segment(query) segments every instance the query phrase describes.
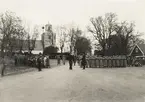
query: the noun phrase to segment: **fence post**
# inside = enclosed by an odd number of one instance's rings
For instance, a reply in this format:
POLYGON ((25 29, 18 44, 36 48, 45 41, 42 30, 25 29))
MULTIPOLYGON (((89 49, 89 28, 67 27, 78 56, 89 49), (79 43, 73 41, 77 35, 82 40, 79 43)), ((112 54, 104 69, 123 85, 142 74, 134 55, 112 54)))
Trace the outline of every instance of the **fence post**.
POLYGON ((125 66, 123 67, 126 67, 127 66, 127 62, 125 58, 124 61, 125 59, 125 66))
POLYGON ((0 65, 0 78, 2 75, 2 69, 3 65, 1 63, 0 65))
POLYGON ((107 65, 107 57, 105 57, 104 60, 104 64, 103 64, 106 69, 107 65))
POLYGON ((3 64, 2 67, 1 72, 1 76, 4 76, 4 72, 6 68, 6 64, 3 64))
POLYGON ((102 68, 102 57, 100 57, 100 68, 102 68))

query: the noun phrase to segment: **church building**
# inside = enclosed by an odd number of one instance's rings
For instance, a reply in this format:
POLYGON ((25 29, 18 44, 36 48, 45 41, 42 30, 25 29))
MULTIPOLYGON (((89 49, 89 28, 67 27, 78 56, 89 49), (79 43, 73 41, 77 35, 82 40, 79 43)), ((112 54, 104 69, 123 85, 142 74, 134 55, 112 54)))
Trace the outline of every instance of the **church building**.
POLYGON ((48 25, 45 25, 44 29, 43 27, 44 31, 41 37, 43 37, 40 39, 42 39, 44 46, 44 48, 50 46, 56 46, 56 35, 53 31, 52 29, 52 25, 50 24, 46 24, 48 25))

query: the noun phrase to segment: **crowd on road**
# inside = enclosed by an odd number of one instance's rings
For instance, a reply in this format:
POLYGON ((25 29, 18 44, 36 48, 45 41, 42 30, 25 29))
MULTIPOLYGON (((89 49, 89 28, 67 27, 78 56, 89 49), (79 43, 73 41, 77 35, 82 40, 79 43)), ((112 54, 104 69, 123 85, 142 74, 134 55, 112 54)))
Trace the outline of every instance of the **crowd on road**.
POLYGON ((31 55, 17 54, 14 55, 14 60, 15 66, 19 66, 22 65, 32 67, 36 67, 39 68, 39 67, 43 68, 41 67, 46 68, 50 68, 50 62, 49 55, 42 55, 41 53, 38 55, 31 55))
MULTIPOLYGON (((72 54, 66 55, 55 55, 54 60, 55 58, 57 62, 54 63, 57 65, 61 65, 61 62, 64 66, 66 64, 66 60, 68 60, 69 64, 69 66, 68 66, 71 71, 76 64, 77 64, 83 69, 91 67, 91 68, 96 67, 94 68, 99 67, 123 67, 129 65, 130 65, 130 60, 126 59, 126 57, 122 56, 124 57, 113 56, 109 57, 105 56, 105 57, 98 56, 94 56, 86 55, 85 53, 82 55, 70 55, 72 54)), ((13 55, 14 65, 17 66, 21 66, 34 67, 38 69, 38 71, 41 71, 43 67, 44 68, 51 68, 50 57, 52 55, 44 55, 40 53, 38 55, 28 54, 22 54, 16 53, 13 55)), ((3 66, 4 64, 3 72, 5 68, 6 67, 4 63, 3 66)), ((7 62, 6 60, 5 62, 7 62)))
POLYGON ((77 56, 73 55, 70 54, 68 58, 69 62, 69 69, 72 70, 73 69, 72 66, 74 65, 75 66, 77 61, 78 65, 82 68, 85 69, 86 65, 87 65, 87 61, 86 56, 85 54, 77 56))
POLYGON ((49 55, 42 55, 41 53, 38 55, 29 54, 19 53, 15 53, 14 55, 10 57, 6 56, 3 57, 5 58, 1 58, 1 62, 0 60, 2 66, 0 71, 2 76, 3 76, 5 71, 7 67, 11 67, 12 69, 12 66, 19 68, 19 67, 23 66, 27 68, 31 67, 38 68, 39 72, 41 69, 42 68, 50 68, 51 66, 50 67, 50 62, 49 55))

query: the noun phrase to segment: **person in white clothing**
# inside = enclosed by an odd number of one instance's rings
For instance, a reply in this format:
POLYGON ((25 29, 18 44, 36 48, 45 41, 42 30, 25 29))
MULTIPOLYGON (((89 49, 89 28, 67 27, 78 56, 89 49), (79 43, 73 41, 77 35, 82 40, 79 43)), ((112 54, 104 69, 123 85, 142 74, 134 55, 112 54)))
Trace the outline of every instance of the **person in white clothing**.
POLYGON ((44 56, 44 61, 43 59, 44 63, 44 66, 46 69, 47 65, 46 63, 48 62, 46 62, 47 58, 48 57, 44 56))

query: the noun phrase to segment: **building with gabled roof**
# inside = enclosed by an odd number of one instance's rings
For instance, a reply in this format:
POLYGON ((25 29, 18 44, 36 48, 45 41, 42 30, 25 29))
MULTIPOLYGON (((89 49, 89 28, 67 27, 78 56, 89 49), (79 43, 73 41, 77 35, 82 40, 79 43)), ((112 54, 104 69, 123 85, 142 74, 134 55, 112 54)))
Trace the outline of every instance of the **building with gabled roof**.
POLYGON ((132 49, 129 55, 130 56, 134 56, 132 57, 137 56, 145 56, 145 44, 135 44, 132 49))

